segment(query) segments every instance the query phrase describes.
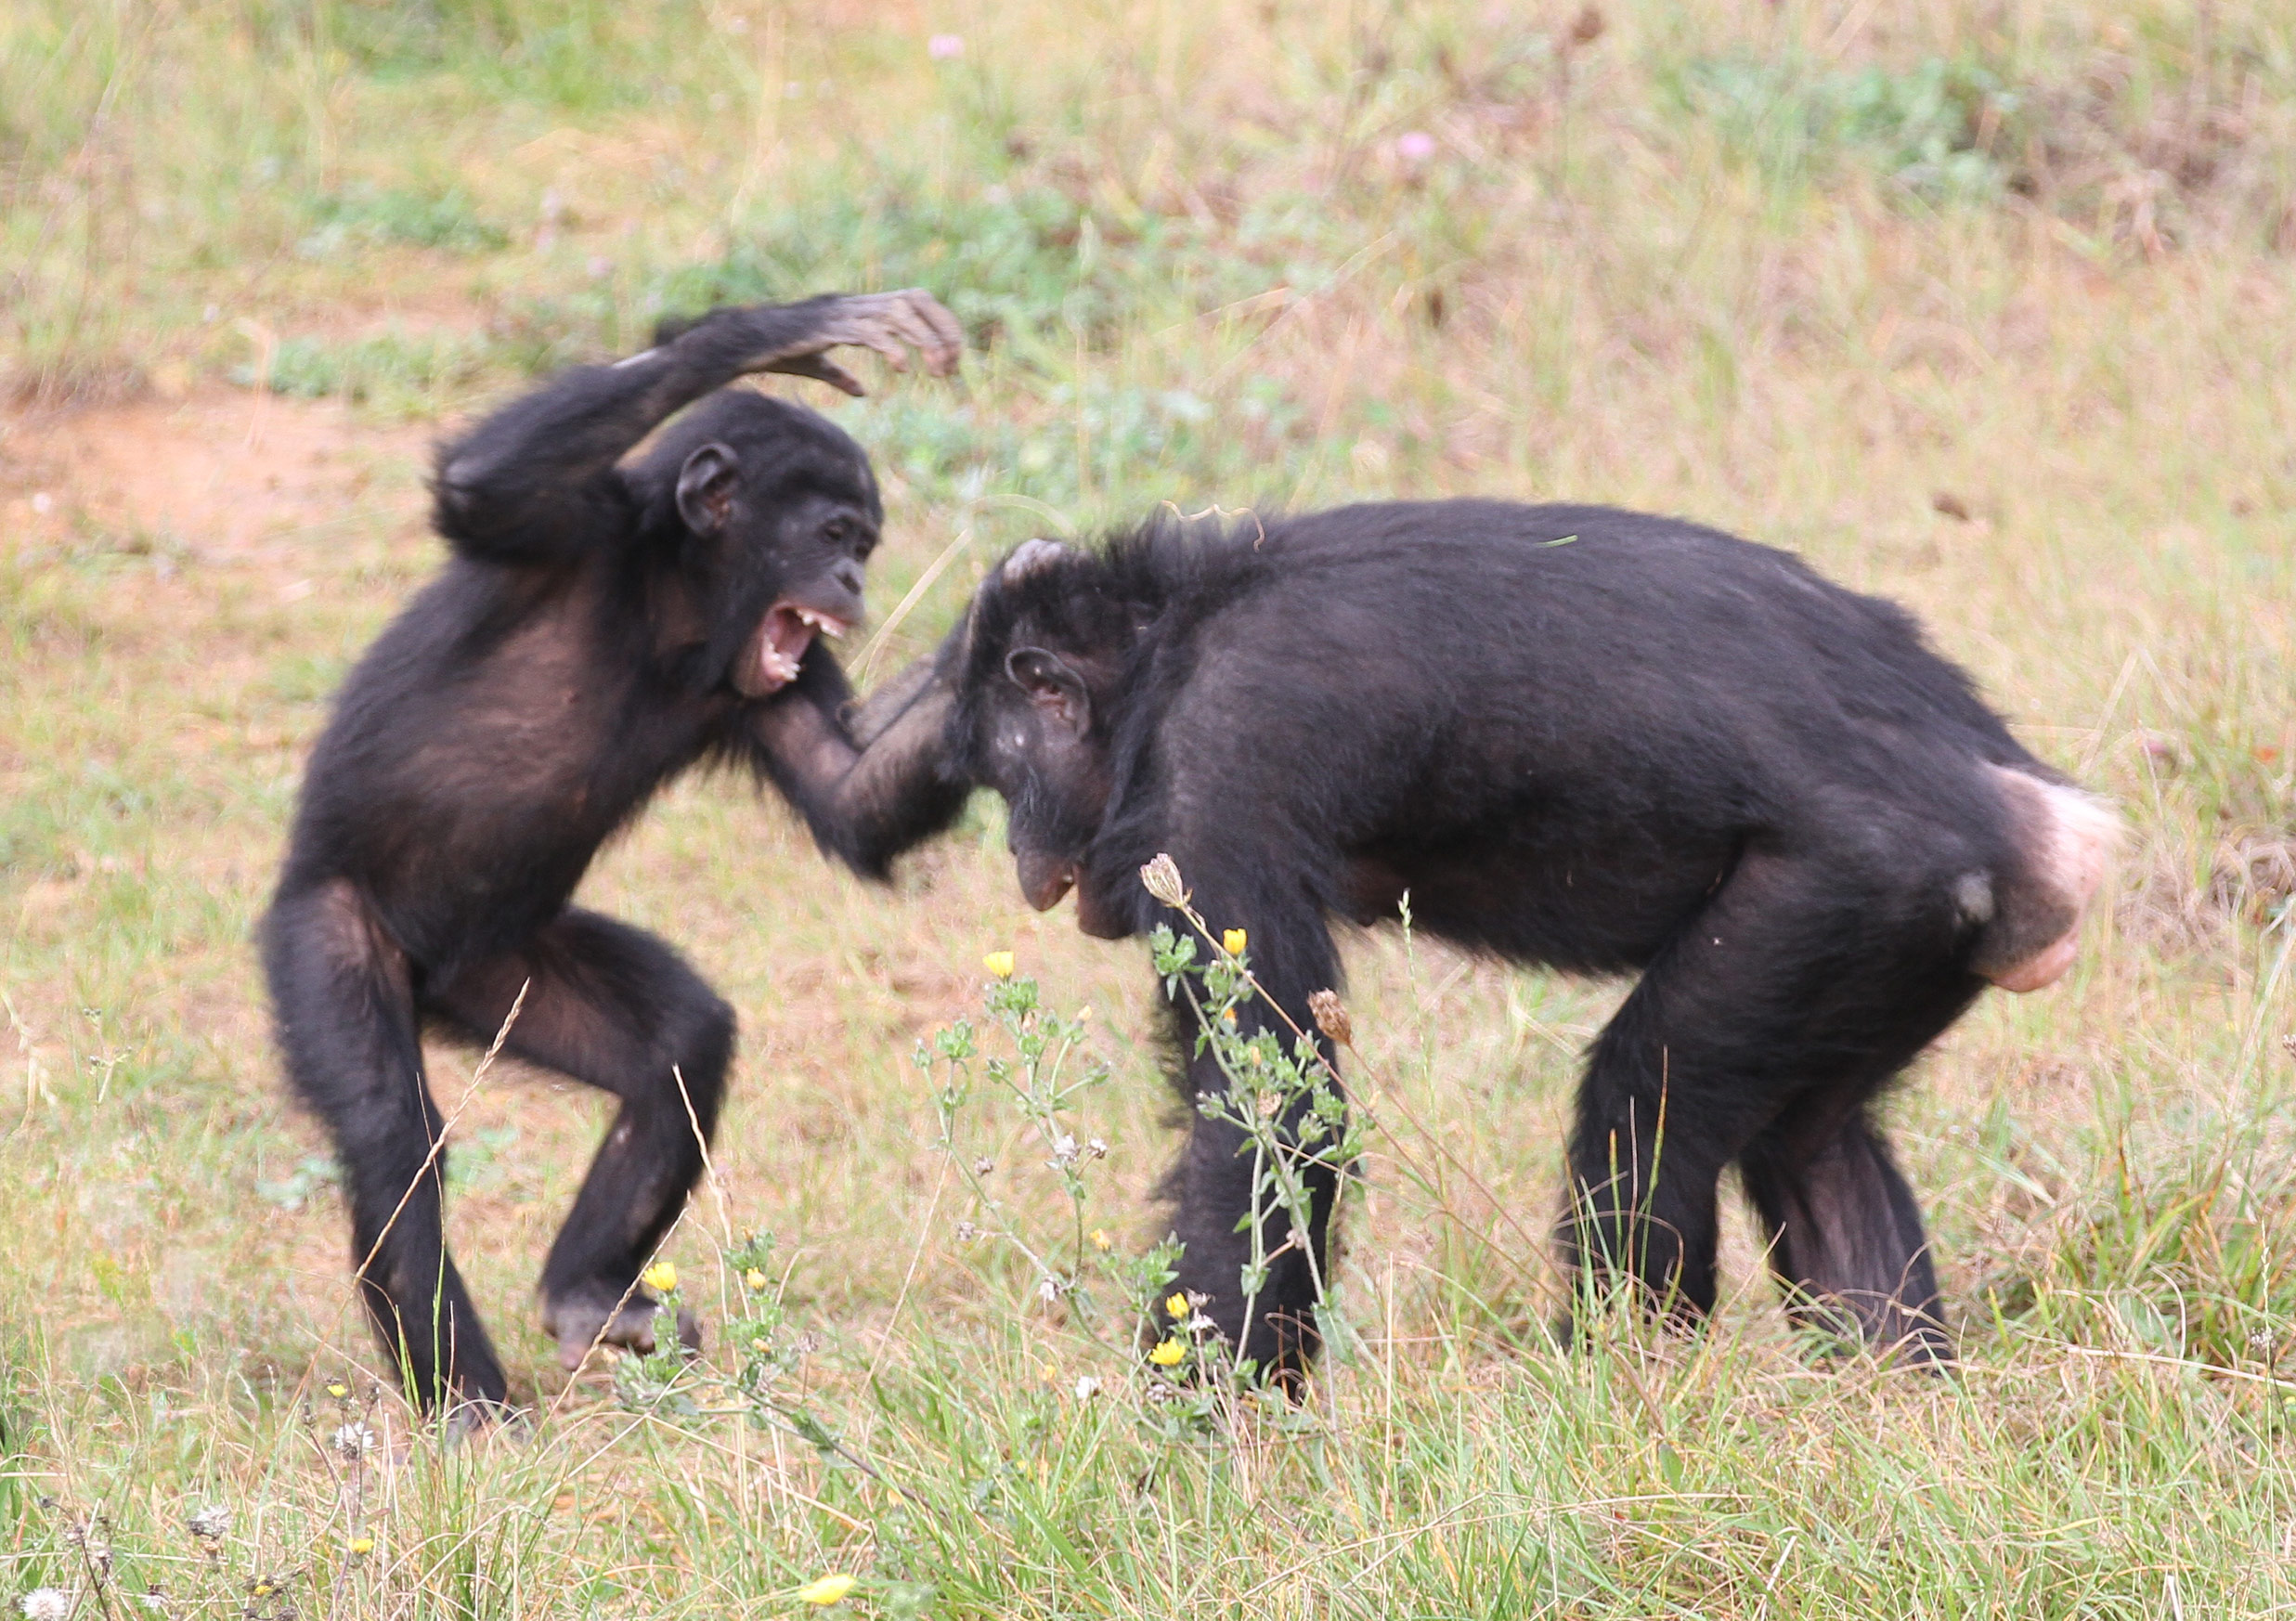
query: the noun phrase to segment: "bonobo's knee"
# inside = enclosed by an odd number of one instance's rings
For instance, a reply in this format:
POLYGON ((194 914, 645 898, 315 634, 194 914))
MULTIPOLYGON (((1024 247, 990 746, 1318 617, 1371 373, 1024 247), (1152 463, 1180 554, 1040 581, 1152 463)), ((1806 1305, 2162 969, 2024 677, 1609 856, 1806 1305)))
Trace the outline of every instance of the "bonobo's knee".
POLYGON ((670 1030, 672 1057, 686 1097, 705 1131, 712 1128, 720 1102, 737 1036, 737 1018, 732 1006, 713 992, 701 990, 673 1021, 670 1030))

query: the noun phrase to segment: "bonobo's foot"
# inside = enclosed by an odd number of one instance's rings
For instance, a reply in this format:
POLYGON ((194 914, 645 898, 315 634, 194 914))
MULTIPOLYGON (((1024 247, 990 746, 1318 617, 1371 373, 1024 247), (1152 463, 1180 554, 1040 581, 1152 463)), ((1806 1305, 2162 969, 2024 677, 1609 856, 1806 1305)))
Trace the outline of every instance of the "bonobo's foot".
POLYGON ((528 1428, 529 1413, 507 1401, 477 1396, 460 1396, 441 1409, 437 1418, 440 1440, 450 1446, 489 1433, 524 1439, 528 1428))
MULTIPOLYGON (((656 1348, 660 1303, 642 1287, 632 1290, 625 1301, 622 1289, 603 1280, 573 1290, 545 1303, 542 1326, 558 1342, 561 1365, 570 1371, 577 1369, 596 1346, 611 1345, 641 1355, 651 1355, 656 1348)), ((698 1318, 681 1307, 677 1314, 677 1340, 690 1353, 698 1354, 703 1345, 698 1318)))

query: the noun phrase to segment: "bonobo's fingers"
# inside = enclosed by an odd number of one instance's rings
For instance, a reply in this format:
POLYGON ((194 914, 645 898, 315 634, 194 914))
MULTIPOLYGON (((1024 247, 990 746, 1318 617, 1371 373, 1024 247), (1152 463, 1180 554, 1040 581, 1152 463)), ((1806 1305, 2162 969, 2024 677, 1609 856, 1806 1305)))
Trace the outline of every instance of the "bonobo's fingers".
POLYGON ((937 375, 945 375, 955 368, 963 344, 963 331, 953 315, 928 293, 913 288, 895 295, 900 302, 894 305, 890 316, 901 335, 923 355, 928 370, 937 375))
POLYGON ((831 342, 863 344, 879 352, 897 370, 907 369, 906 344, 918 350, 929 373, 945 375, 954 369, 962 347, 962 330, 952 314, 923 289, 911 289, 887 293, 850 296, 841 300, 821 333, 831 342))
MULTIPOLYGON (((962 330, 953 317, 929 294, 915 289, 896 292, 837 297, 802 338, 768 344, 747 360, 744 370, 811 376, 858 396, 865 391, 846 370, 824 358, 826 350, 847 344, 876 351, 896 370, 907 370, 910 346, 918 350, 928 371, 942 376, 954 370, 962 344, 962 330)), ((759 322, 786 316, 781 305, 757 310, 759 322)))
POLYGON ((865 397, 866 390, 855 377, 820 353, 793 358, 772 366, 767 369, 779 373, 811 377, 828 383, 853 397, 865 397))

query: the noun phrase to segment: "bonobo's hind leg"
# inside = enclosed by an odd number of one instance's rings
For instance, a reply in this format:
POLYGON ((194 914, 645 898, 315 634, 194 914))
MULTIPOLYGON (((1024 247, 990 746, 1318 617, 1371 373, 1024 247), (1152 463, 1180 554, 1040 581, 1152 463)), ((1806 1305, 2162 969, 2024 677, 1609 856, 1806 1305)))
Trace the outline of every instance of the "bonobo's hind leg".
POLYGON ((475 1041, 492 1040, 525 985, 526 997, 504 1045, 512 1055, 614 1094, 623 1102, 550 1253, 542 1277, 545 1327, 559 1342, 561 1359, 572 1368, 599 1341, 647 1352, 655 1347, 653 1298, 635 1286, 639 1272, 681 1211, 704 1165, 704 1147, 714 1128, 734 1042, 733 1012, 668 946, 643 931, 591 913, 569 910, 536 934, 522 950, 468 968, 425 996, 425 1006, 475 1041))
POLYGON ((407 958, 380 927, 353 885, 339 880, 279 897, 263 927, 264 956, 289 1076, 300 1096, 319 1114, 334 1140, 353 1221, 353 1260, 367 1312, 417 1403, 426 1410, 463 1404, 483 1411, 504 1406, 508 1388, 493 1349, 445 1245, 441 1195, 446 1154, 435 1151, 443 1125, 424 1076, 407 958))
POLYGON ((1848 1293, 1853 1320, 1880 1344, 1905 1341, 1910 1322, 1933 1323, 1935 1288, 1913 1201, 1861 1117, 1862 1104, 1965 1007, 1978 984, 1962 963, 1947 862, 1911 861, 1901 845, 1746 855, 1703 911, 1659 954, 1594 1046, 1571 1151, 1574 1210, 1564 1228, 1567 1246, 1595 1275, 1626 1275, 1686 1318, 1713 1307, 1717 1184, 1721 1167, 1743 1155, 1749 1190, 1784 1244, 1779 1262, 1812 1294, 1848 1293))
POLYGON ((1951 1354, 1938 1305, 1938 1287, 1919 1213, 1910 1190, 1861 1107, 1846 1112, 1797 1109, 1758 1138, 1740 1160, 1745 1187, 1771 1239, 1771 1265, 1789 1292, 1789 1309, 1798 1321, 1861 1340, 1879 1353, 1923 1364, 1949 1360, 1951 1354))

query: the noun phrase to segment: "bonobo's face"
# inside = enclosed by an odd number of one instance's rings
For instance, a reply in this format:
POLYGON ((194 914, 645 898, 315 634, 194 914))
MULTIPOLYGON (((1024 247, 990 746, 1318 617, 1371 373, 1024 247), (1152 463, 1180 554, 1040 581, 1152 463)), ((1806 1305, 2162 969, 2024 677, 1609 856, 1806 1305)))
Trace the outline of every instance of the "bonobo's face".
MULTIPOLYGON (((1096 721, 1092 686, 1083 659, 1026 643, 1009 649, 975 714, 973 775, 1000 793, 1008 807, 1007 838, 1024 897, 1039 911, 1052 908, 1074 886, 1109 800, 1110 774, 1107 737, 1096 721)), ((1088 933, 1123 932, 1110 921, 1105 927, 1081 905, 1079 923, 1088 933)))
POLYGON ((777 590, 736 659, 730 676, 737 690, 751 697, 766 695, 795 680, 816 634, 840 638, 862 617, 864 564, 879 540, 881 518, 873 486, 866 494, 810 492, 781 510, 770 547, 777 565, 777 590))
POLYGON ((864 564, 878 542, 884 513, 866 456, 850 437, 813 412, 753 395, 736 394, 715 436, 686 453, 678 473, 676 497, 680 516, 707 550, 713 657, 723 658, 727 682, 747 698, 769 696, 796 680, 817 636, 840 637, 862 617, 864 564))

